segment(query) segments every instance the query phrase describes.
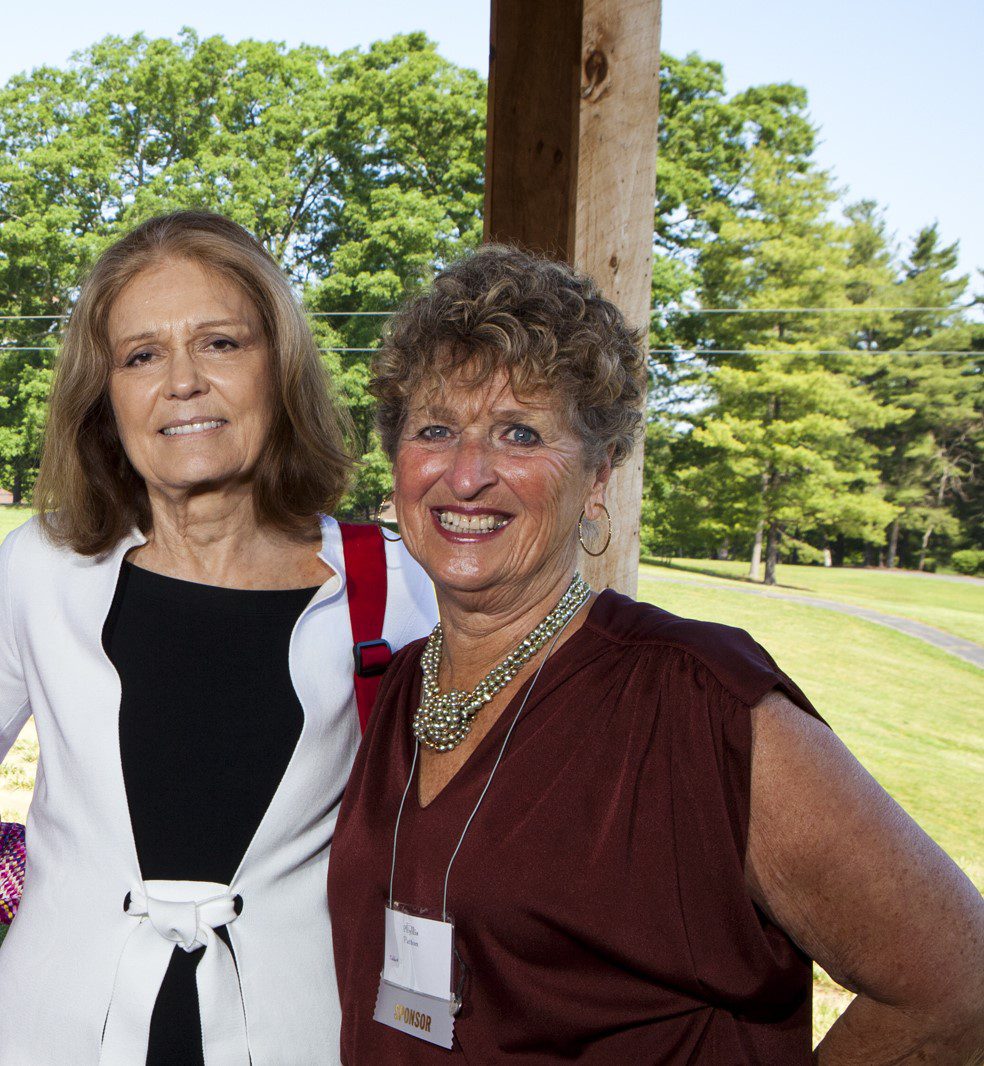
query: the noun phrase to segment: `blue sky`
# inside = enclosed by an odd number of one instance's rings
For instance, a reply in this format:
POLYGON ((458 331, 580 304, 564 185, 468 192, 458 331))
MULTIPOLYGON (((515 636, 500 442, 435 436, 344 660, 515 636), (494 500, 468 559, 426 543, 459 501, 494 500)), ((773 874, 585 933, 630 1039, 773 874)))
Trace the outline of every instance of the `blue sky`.
MULTIPOLYGON (((820 161, 853 198, 873 197, 886 206, 889 225, 904 240, 924 223, 938 220, 946 241, 960 239, 962 268, 969 273, 984 265, 984 124, 980 80, 984 59, 984 4, 979 0, 940 0, 934 5, 912 0, 829 0, 824 4, 769 0, 737 5, 733 0, 663 0, 663 48, 677 55, 692 51, 723 62, 730 91, 769 81, 795 81, 809 89, 812 116, 821 128, 820 161)), ((169 0, 167 4, 136 5, 130 0, 49 0, 4 11, 0 50, 0 80, 42 63, 62 64, 70 53, 109 33, 172 35, 183 25, 235 39, 249 37, 321 44, 336 50, 414 28, 427 31, 453 61, 487 70, 488 0, 364 0, 357 2, 290 0, 261 4, 232 0, 169 0)), ((984 280, 976 277, 974 288, 984 291, 984 280)))

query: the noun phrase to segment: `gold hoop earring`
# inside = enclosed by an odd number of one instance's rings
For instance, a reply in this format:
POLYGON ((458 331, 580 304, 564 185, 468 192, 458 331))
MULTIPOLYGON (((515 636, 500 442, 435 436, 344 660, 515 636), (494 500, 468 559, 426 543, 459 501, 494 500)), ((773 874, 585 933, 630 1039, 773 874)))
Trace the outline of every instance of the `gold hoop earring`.
POLYGON ((604 544, 599 551, 593 551, 588 548, 584 541, 582 524, 586 518, 586 512, 583 511, 578 521, 578 535, 581 546, 585 553, 593 557, 597 557, 603 555, 607 550, 611 542, 612 536, 612 521, 610 513, 606 505, 603 503, 598 505, 604 510, 608 525, 607 536, 604 544))

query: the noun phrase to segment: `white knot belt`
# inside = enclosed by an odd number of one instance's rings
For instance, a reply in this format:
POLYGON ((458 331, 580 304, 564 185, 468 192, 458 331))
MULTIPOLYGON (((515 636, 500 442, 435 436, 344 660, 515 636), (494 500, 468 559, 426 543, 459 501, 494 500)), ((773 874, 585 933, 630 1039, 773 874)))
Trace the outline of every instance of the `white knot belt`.
POLYGON ((196 971, 205 1066, 249 1066, 250 1060, 243 1001, 235 961, 227 945, 216 935, 215 929, 237 920, 236 897, 228 886, 211 882, 150 880, 129 894, 125 907, 126 914, 139 921, 126 940, 120 956, 102 1042, 99 1066, 132 1066, 146 1062, 152 1011, 176 944, 186 951, 205 949, 196 971))

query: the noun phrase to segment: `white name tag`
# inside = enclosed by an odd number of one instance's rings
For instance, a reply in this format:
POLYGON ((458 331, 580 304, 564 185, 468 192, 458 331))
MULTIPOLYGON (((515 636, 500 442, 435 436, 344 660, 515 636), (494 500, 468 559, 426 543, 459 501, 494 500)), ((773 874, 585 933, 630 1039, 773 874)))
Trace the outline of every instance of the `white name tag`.
POLYGON ((449 998, 452 990, 453 925, 448 922, 421 917, 408 912, 385 907, 385 948, 383 976, 390 983, 431 996, 449 998))
POLYGON ((374 1015, 375 1020, 421 1039, 451 1049, 453 1040, 454 1015, 456 1010, 452 987, 453 969, 453 923, 427 918, 393 907, 386 907, 384 962, 374 1015))

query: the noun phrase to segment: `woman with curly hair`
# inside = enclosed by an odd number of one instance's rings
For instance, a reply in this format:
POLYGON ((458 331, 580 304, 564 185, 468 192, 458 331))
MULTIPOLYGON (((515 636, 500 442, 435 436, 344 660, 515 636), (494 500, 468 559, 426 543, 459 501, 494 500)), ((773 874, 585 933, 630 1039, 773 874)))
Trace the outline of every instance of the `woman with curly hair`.
POLYGON ((578 549, 603 551, 611 528, 604 500, 610 473, 630 452, 641 419, 643 380, 640 347, 615 307, 568 267, 492 246, 449 268, 395 319, 374 373, 382 440, 394 463, 396 511, 405 543, 436 584, 440 622, 427 640, 409 644, 389 668, 343 801, 328 880, 337 974, 343 1009, 342 1060, 351 1066, 385 1063, 672 1064, 811 1063, 811 957, 859 995, 819 1047, 820 1063, 969 1062, 981 1041, 984 976, 981 900, 965 877, 857 764, 794 683, 744 631, 677 617, 609 591, 594 593, 576 571, 578 549))

